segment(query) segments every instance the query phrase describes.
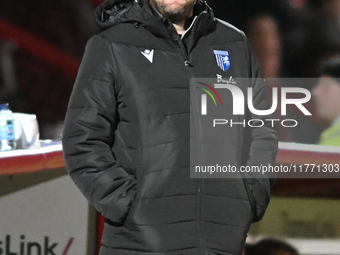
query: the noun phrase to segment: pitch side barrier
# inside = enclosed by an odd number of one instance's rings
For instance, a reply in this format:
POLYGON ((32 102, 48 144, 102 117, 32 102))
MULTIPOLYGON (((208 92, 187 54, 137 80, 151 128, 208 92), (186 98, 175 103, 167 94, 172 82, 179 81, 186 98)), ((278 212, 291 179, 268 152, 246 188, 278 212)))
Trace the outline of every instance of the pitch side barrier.
MULTIPOLYGON (((3 152, 0 153, 0 176, 5 179, 15 182, 17 177, 24 178, 30 178, 31 174, 43 174, 50 179, 54 169, 60 169, 66 174, 64 167, 61 144, 34 149, 30 149, 17 151, 3 152)), ((276 160, 276 165, 288 166, 292 165, 301 166, 303 170, 311 171, 311 168, 315 163, 314 170, 320 165, 335 166, 340 163, 340 147, 333 147, 292 143, 284 143, 280 142, 278 154, 276 160)), ((321 179, 312 179, 310 173, 303 172, 300 179, 283 179, 280 172, 276 174, 279 179, 274 187, 273 194, 277 196, 293 196, 333 197, 338 194, 333 190, 338 190, 340 178, 332 180, 328 179, 326 173, 320 173, 321 179)), ((97 229, 96 234, 97 238, 89 237, 96 240, 97 251, 93 254, 98 254, 105 219, 99 214, 95 215, 91 214, 90 222, 97 222, 96 227, 97 229)), ((60 244, 56 248, 64 248, 70 238, 62 239, 51 239, 51 244, 56 243, 60 244)), ((76 244, 80 241, 76 234, 70 236, 74 237, 76 242, 72 243, 72 249, 75 249, 76 244)), ((62 205, 62 202, 59 207, 66 208, 70 207, 67 198, 62 205)), ((24 233, 20 230, 14 237, 18 238, 24 233)), ((49 200, 57 195, 51 196, 44 194, 45 198, 49 200)), ((43 242, 46 235, 43 233, 40 237, 43 242)), ((338 178, 339 174, 333 173, 334 177, 338 178)), ((79 218, 79 212, 76 210, 76 217, 79 218)), ((33 202, 38 199, 31 197, 33 202)), ((6 239, 6 233, 1 237, 6 239)), ((70 183, 70 188, 75 186, 70 183)), ((69 216, 66 218, 74 219, 69 216)), ((39 216, 41 222, 41 214, 39 216)))
POLYGON ((279 172, 277 174, 278 178, 336 178, 340 178, 340 147, 330 146, 325 146, 309 144, 289 143, 284 142, 280 142, 278 154, 276 160, 276 166, 283 166, 291 168, 289 173, 287 174, 279 172))

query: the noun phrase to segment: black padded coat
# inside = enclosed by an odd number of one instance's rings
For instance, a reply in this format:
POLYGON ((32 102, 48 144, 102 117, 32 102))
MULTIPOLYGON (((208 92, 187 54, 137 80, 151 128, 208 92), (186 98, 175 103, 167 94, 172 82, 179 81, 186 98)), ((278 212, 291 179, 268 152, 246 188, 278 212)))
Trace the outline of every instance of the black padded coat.
MULTIPOLYGON (((97 19, 103 30, 89 40, 85 52, 68 106, 63 133, 63 149, 66 166, 70 176, 91 204, 106 218, 100 255, 240 255, 251 222, 261 219, 269 202, 270 190, 275 178, 267 178, 198 179, 190 178, 189 172, 190 158, 190 109, 189 80, 193 77, 216 78, 216 73, 226 77, 261 77, 258 64, 243 33, 227 23, 214 18, 212 10, 202 1, 197 1, 194 11, 195 19, 186 33, 180 38, 169 20, 156 14, 147 1, 111 0, 105 2, 96 9, 97 19), (217 65, 213 50, 224 50, 229 52, 231 67, 225 72, 217 65)), ((269 125, 260 128, 238 127, 227 131, 224 159, 232 165, 250 165, 273 164, 277 151, 277 142, 275 132, 269 125)), ((267 109, 268 103, 263 82, 253 82, 248 85, 254 87, 254 105, 256 109, 267 109)))

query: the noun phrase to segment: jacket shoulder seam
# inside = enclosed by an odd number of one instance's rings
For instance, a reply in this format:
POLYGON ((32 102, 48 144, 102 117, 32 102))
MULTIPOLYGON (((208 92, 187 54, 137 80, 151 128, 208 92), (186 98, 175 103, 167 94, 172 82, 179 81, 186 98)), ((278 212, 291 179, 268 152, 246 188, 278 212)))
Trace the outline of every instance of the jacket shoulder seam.
POLYGON ((220 19, 216 18, 215 19, 216 21, 224 26, 229 28, 234 31, 244 36, 245 36, 245 33, 241 30, 229 23, 220 19))

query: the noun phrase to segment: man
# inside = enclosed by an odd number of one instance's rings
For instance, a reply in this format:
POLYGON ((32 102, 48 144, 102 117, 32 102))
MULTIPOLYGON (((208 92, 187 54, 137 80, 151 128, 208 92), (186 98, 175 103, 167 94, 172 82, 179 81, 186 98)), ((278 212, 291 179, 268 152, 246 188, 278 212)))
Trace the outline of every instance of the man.
MULTIPOLYGON (((231 76, 255 78, 261 75, 256 61, 242 32, 222 21, 215 20, 212 11, 203 1, 183 0, 143 0, 136 1, 123 0, 108 0, 96 9, 98 21, 103 31, 89 40, 71 97, 65 121, 63 140, 65 163, 71 177, 92 205, 106 218, 100 255, 130 255, 135 254, 172 255, 241 254, 250 223, 261 218, 269 202, 270 190, 273 180, 268 178, 202 179, 190 178, 190 105, 189 86, 190 78, 197 77, 215 78, 218 73, 227 78, 231 76), (229 51, 231 63, 227 70, 221 70, 213 50, 229 51)), ((274 162, 277 149, 277 142, 274 129, 266 125, 255 129, 237 127, 226 133, 230 140, 225 143, 225 158, 232 166, 270 164, 274 162)), ((264 84, 257 79, 250 79, 254 90, 254 106, 259 109, 267 107, 264 84)))
POLYGON ((319 80, 317 84, 312 91, 316 106, 316 112, 318 116, 331 124, 327 129, 323 131, 319 140, 318 144, 323 145, 336 146, 340 146, 340 100, 339 102, 340 94, 340 58, 335 58, 331 59, 322 66, 319 80))

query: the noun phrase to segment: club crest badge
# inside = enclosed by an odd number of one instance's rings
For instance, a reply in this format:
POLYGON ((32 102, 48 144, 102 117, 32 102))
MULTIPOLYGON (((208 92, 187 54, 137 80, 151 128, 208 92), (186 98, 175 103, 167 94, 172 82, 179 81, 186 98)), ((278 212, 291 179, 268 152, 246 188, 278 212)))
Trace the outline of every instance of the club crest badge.
POLYGON ((227 71, 230 67, 230 61, 229 52, 227 51, 214 50, 214 53, 216 58, 217 64, 223 71, 227 71))

